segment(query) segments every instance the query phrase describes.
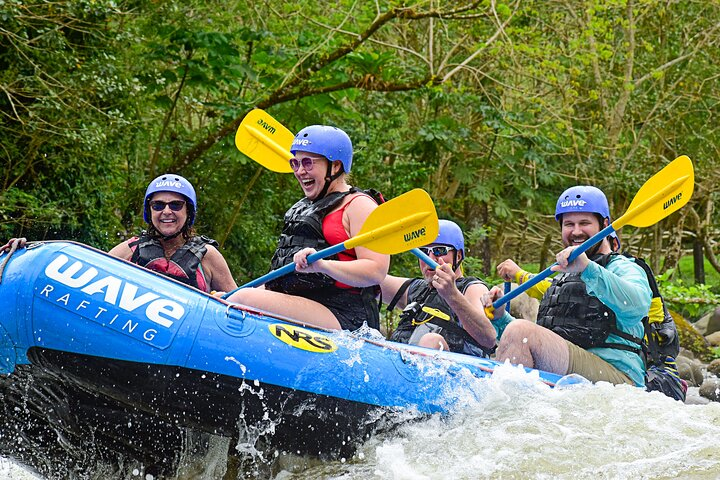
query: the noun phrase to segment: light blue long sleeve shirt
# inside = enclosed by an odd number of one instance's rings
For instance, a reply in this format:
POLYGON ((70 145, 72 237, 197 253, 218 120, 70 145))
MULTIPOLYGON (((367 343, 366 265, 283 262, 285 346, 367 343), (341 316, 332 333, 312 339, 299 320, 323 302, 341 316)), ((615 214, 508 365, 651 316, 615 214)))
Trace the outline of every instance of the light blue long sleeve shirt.
MULTIPOLYGON (((652 292, 645 271, 632 260, 621 255, 612 256, 610 263, 604 268, 592 261, 580 276, 585 283, 588 294, 595 296, 616 314, 618 328, 624 332, 642 340, 644 333, 642 319, 648 315, 652 297, 652 292)), ((627 375, 638 386, 645 386, 645 366, 641 356, 632 352, 610 348, 590 348, 589 351, 602 358, 627 375)), ((611 334, 608 342, 637 346, 631 342, 611 334)))
MULTIPOLYGON (((581 278, 586 286, 587 293, 596 297, 615 313, 618 329, 637 338, 643 338, 644 332, 642 320, 649 312, 652 294, 645 271, 632 260, 621 255, 615 255, 605 268, 592 261, 582 273, 581 278)), ((609 363, 625 374, 638 386, 645 386, 645 366, 642 358, 638 354, 628 351, 611 348, 592 348, 588 350, 609 363)), ((499 339, 505 328, 514 318, 506 311, 504 315, 492 321, 499 339)), ((611 343, 620 343, 636 347, 634 343, 611 334, 607 340, 611 343)))

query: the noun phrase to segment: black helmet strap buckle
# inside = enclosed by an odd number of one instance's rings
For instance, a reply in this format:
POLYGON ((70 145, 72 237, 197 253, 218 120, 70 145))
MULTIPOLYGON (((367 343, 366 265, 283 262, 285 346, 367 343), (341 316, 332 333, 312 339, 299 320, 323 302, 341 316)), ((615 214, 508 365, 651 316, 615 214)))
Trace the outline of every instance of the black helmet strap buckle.
POLYGON ((325 197, 332 182, 345 172, 342 167, 336 174, 332 174, 332 167, 333 161, 327 158, 328 162, 327 170, 325 178, 325 183, 317 199, 321 199, 325 197))

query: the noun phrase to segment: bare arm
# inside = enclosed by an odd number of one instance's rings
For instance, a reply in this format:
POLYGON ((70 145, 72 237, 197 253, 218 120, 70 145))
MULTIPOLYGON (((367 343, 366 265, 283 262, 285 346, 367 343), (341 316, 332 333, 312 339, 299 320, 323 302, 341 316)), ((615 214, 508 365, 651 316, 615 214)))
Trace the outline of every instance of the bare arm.
MULTIPOLYGON (((521 269, 512 259, 507 259, 496 267, 498 275, 507 282, 515 281, 519 285, 527 281, 536 275, 521 269)), ((541 300, 544 294, 551 285, 551 280, 545 279, 525 291, 531 297, 541 300)))
POLYGON ((202 260, 202 267, 210 286, 211 290, 226 292, 236 289, 237 285, 233 278, 226 261, 222 254, 213 246, 207 244, 207 251, 202 260))
POLYGON ((473 284, 468 287, 465 293, 453 301, 448 301, 448 303, 460 320, 464 329, 482 346, 487 348, 491 348, 496 345, 496 338, 497 332, 485 314, 482 302, 482 296, 489 291, 486 286, 482 284, 473 284))
MULTIPOLYGON (((357 260, 350 261, 328 260, 319 260, 311 264, 307 264, 307 256, 314 250, 310 249, 304 249, 297 253, 295 257, 297 272, 314 272, 325 273, 341 283, 356 287, 365 287, 380 284, 387 275, 390 259, 389 255, 380 254, 363 247, 356 247, 357 260)), ((343 225, 351 238, 357 235, 366 219, 377 206, 373 200, 363 194, 344 209, 343 225)))
POLYGON ((131 260, 133 253, 129 246, 131 239, 121 243, 112 248, 108 253, 113 256, 119 258, 126 260, 131 260))
POLYGON ((450 265, 439 259, 440 266, 435 270, 436 274, 433 283, 438 292, 459 319, 464 329, 483 347, 490 348, 495 347, 497 332, 485 314, 482 298, 489 290, 482 284, 469 285, 464 294, 459 291, 455 282, 455 276, 450 265))
MULTIPOLYGON (((388 274, 380 284, 383 303, 388 304, 394 297, 401 287, 408 279, 401 277, 396 277, 388 274)), ((407 304, 407 289, 400 298, 395 306, 396 308, 403 309, 407 304)))

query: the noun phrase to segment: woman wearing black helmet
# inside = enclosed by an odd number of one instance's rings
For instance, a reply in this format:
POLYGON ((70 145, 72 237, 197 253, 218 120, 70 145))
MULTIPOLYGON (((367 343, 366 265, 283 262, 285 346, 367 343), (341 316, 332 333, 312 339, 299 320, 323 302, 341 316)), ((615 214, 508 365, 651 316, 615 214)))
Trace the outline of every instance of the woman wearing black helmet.
POLYGON ((153 180, 147 188, 144 201, 144 219, 148 226, 147 231, 116 246, 110 250, 110 254, 132 262, 163 274, 206 292, 215 291, 228 291, 237 288, 223 255, 216 248, 217 242, 206 237, 196 235, 193 227, 197 206, 195 190, 188 180, 178 175, 164 174, 153 180))
POLYGON ((358 234, 365 220, 377 206, 376 202, 368 195, 349 185, 346 180, 352 161, 352 144, 347 134, 338 128, 321 125, 314 125, 305 128, 296 135, 291 148, 292 158, 290 164, 305 196, 285 213, 285 223, 271 266, 273 270, 294 262, 295 272, 267 283, 264 288, 248 288, 237 291, 228 300, 297 319, 308 324, 327 328, 355 330, 365 323, 374 328, 379 328, 379 312, 375 298, 379 291, 379 284, 388 272, 390 256, 377 253, 363 247, 347 250, 331 258, 308 263, 307 256, 331 245, 339 244, 358 234))

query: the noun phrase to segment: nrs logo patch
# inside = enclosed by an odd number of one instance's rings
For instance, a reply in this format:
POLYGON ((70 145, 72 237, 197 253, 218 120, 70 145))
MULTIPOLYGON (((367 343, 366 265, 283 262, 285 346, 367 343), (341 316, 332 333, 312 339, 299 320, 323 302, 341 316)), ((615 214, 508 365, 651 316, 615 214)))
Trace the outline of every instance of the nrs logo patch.
POLYGON ((292 325, 284 324, 273 324, 268 326, 272 335, 283 342, 295 348, 317 353, 330 353, 337 350, 337 345, 329 338, 316 332, 292 325))

